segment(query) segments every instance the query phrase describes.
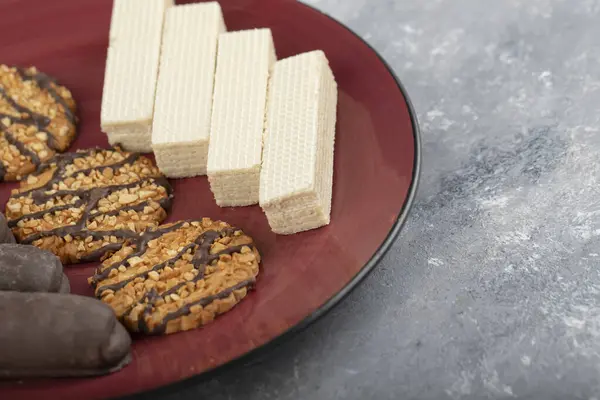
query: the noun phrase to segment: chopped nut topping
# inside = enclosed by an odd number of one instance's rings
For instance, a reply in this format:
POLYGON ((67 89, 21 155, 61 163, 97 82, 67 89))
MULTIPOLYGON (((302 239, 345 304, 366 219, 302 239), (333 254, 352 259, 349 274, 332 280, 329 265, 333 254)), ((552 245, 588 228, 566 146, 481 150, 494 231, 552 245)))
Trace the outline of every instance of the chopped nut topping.
POLYGON ((6 96, 15 103, 0 99, 0 113, 4 115, 1 121, 4 128, 0 133, 0 158, 6 166, 2 176, 3 180, 11 181, 18 180, 31 173, 42 163, 47 162, 57 152, 65 151, 71 143, 75 135, 75 129, 76 119, 74 115, 76 107, 71 95, 67 89, 58 85, 50 78, 32 68, 26 69, 20 69, 3 66, 0 70, 0 85, 6 96), (23 107, 28 112, 21 112, 23 107), (60 137, 60 131, 65 133, 60 137))
POLYGON ((108 289, 115 290, 115 298, 108 303, 128 328, 134 331, 161 333, 170 333, 193 328, 212 321, 216 315, 229 310, 244 297, 257 276, 260 257, 250 237, 224 223, 203 219, 200 224, 183 222, 168 224, 147 232, 127 244, 112 256, 108 257, 90 280, 99 296, 108 289), (120 272, 116 275, 111 275, 115 267, 120 272), (132 298, 131 303, 125 296, 132 298))
POLYGON ((10 225, 15 226, 15 234, 20 243, 36 243, 39 235, 49 231, 56 232, 48 249, 56 254, 64 264, 75 263, 91 254, 99 259, 104 255, 99 249, 106 247, 108 252, 115 248, 107 245, 122 243, 147 229, 156 227, 168 215, 162 205, 168 206, 170 199, 170 188, 157 169, 147 157, 125 152, 117 148, 112 150, 90 150, 62 155, 47 164, 45 168, 22 181, 20 189, 13 191, 6 207, 6 214, 10 225), (94 239, 92 232, 112 231, 117 233, 100 240, 94 239), (143 191, 150 194, 143 200, 137 193, 143 191), (140 173, 144 168, 148 171, 147 175, 140 173), (114 173, 104 173, 108 170, 114 173))

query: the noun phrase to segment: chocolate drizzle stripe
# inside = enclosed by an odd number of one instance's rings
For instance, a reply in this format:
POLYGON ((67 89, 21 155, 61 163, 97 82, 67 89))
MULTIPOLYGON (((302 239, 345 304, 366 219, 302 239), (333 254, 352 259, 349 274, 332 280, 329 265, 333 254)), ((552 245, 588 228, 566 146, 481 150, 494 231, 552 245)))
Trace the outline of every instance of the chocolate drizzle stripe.
POLYGON ((10 198, 17 198, 27 196, 28 194, 40 191, 47 191, 52 188, 52 184, 56 183, 62 179, 65 179, 61 175, 68 164, 72 163, 76 159, 83 158, 94 155, 99 149, 94 149, 84 152, 79 152, 63 154, 56 154, 50 159, 38 166, 38 174, 47 169, 51 168, 52 164, 56 164, 56 168, 51 178, 44 186, 11 195, 10 198))
POLYGON ((31 117, 33 118, 34 114, 32 111, 25 107, 17 103, 6 91, 3 87, 0 87, 0 96, 3 97, 6 102, 14 109, 21 114, 27 114, 31 117))
MULTIPOLYGON (((9 94, 4 88, 0 86, 0 95, 16 113, 21 114, 17 116, 1 113, 0 119, 8 118, 12 124, 19 124, 27 126, 36 126, 38 131, 46 133, 46 144, 48 148, 54 151, 60 151, 56 137, 45 129, 51 124, 51 118, 36 112, 20 104, 13 98, 9 94)), ((61 97, 53 86, 58 84, 49 76, 40 72, 31 73, 23 68, 15 68, 23 81, 29 80, 34 81, 41 90, 46 90, 55 101, 63 110, 68 121, 75 127, 76 123, 76 118, 66 101, 61 97)), ((30 159, 34 166, 39 168, 41 164, 41 160, 37 154, 26 147, 25 143, 12 135, 9 131, 9 127, 5 127, 4 124, 0 124, 0 129, 4 129, 6 140, 17 148, 20 154, 30 159)), ((3 168, 0 172, 0 181, 6 177, 7 170, 3 168)))
POLYGON ((10 120, 11 124, 16 123, 28 126, 31 125, 36 125, 36 123, 34 119, 30 118, 23 118, 16 116, 8 114, 2 113, 0 113, 0 120, 5 118, 10 120))
MULTIPOLYGON (((23 197, 33 193, 33 196, 40 192, 44 192, 52 190, 52 186, 60 182, 68 177, 63 174, 65 171, 67 163, 68 164, 76 159, 82 157, 74 157, 71 159, 67 159, 68 154, 62 154, 57 163, 57 167, 51 179, 43 186, 20 193, 15 194, 10 197, 15 198, 23 197)), ((97 171, 108 168, 114 170, 135 162, 140 157, 140 153, 133 153, 117 163, 100 166, 77 171, 71 176, 77 175, 83 173, 85 176, 93 171, 97 171)), ((54 197, 57 193, 50 195, 43 195, 54 197)), ((78 153, 70 153, 75 155, 78 153)), ((92 154, 86 155, 91 156, 92 154)))
POLYGON ((63 109, 64 113, 72 124, 76 124, 76 118, 72 111, 64 99, 58 93, 51 84, 58 85, 56 81, 44 73, 38 72, 34 74, 31 74, 26 70, 22 68, 16 68, 19 74, 23 80, 33 80, 37 84, 39 88, 46 90, 63 109))
POLYGON ((163 235, 174 231, 182 227, 187 221, 181 221, 171 225, 162 227, 155 230, 144 233, 142 238, 146 242, 153 240, 163 235))
MULTIPOLYGON (((58 153, 39 166, 39 170, 43 170, 49 168, 52 164, 56 164, 59 170, 62 170, 67 164, 71 163, 76 159, 88 157, 96 154, 101 151, 106 151, 98 147, 97 147, 82 151, 84 150, 79 150, 75 152, 67 153, 58 153)), ((109 149, 109 151, 116 151, 114 148, 113 149, 109 149)))
POLYGON ((129 164, 133 165, 132 164, 140 158, 140 153, 132 153, 127 157, 123 160, 113 164, 99 166, 77 171, 68 176, 77 176, 80 174, 87 175, 94 171, 98 171, 106 169, 111 169, 114 171, 129 164))
MULTIPOLYGON (((91 190, 87 196, 83 195, 81 197, 84 204, 86 204, 82 215, 74 225, 63 226, 47 231, 31 235, 21 240, 21 243, 26 244, 30 244, 35 241, 44 237, 57 235, 58 236, 63 237, 69 234, 74 235, 84 230, 91 210, 95 208, 99 200, 107 194, 106 188, 97 188, 91 190)), ((12 223, 12 219, 11 221, 8 223, 12 223)))
POLYGON ((100 200, 106 197, 109 193, 109 189, 102 187, 104 188, 99 188, 89 191, 89 200, 85 208, 84 213, 80 220, 82 227, 84 227, 89 218, 91 211, 97 207, 100 200))
POLYGON ((134 205, 124 207, 106 212, 100 212, 94 213, 89 215, 89 220, 94 219, 101 216, 116 216, 120 214, 120 212, 134 211, 139 212, 143 211, 145 207, 149 206, 150 202, 148 201, 144 201, 134 205))
POLYGON ((138 237, 138 234, 134 232, 126 230, 101 230, 97 231, 82 231, 71 235, 75 238, 82 238, 91 237, 95 240, 102 240, 108 237, 113 236, 118 239, 125 240, 133 240, 138 237))
MULTIPOLYGON (((91 192, 100 189, 109 189, 101 198, 105 198, 114 192, 120 190, 138 186, 142 182, 149 180, 139 181, 131 184, 123 185, 118 185, 101 188, 94 188, 82 193, 70 191, 63 194, 65 196, 69 195, 82 197, 80 199, 72 203, 57 206, 37 212, 23 215, 18 218, 9 220, 8 223, 9 227, 13 228, 17 225, 19 221, 29 219, 36 219, 48 214, 58 211, 68 210, 70 208, 79 208, 88 201, 91 192)), ((144 201, 135 205, 123 207, 113 211, 90 213, 87 217, 86 222, 97 217, 104 216, 118 215, 122 211, 128 211, 132 210, 137 212, 142 211, 147 206, 149 206, 149 201, 144 201)), ((170 199, 161 198, 159 204, 170 202, 170 199)), ((51 197, 61 197, 59 196, 48 196, 51 197)))
MULTIPOLYGON (((109 278, 110 272, 117 269, 121 266, 129 266, 129 260, 134 257, 143 255, 147 249, 146 245, 141 247, 143 247, 143 252, 136 252, 130 255, 120 262, 116 263, 105 269, 100 273, 94 276, 94 281, 100 281, 109 278)), ((152 268, 151 270, 155 270, 161 269, 167 266, 174 263, 180 259, 189 249, 193 247, 192 245, 187 245, 175 256, 152 268), (156 268, 161 266, 162 268, 156 268)), ((138 277, 143 277, 145 273, 141 273, 125 281, 125 285, 130 282, 134 280, 138 277)), ((103 287, 98 290, 105 289, 103 287)))
MULTIPOLYGON (((18 198, 25 197, 31 194, 33 199, 39 204, 41 202, 45 202, 49 199, 54 197, 71 195, 78 195, 81 193, 92 190, 97 189, 96 187, 94 188, 79 190, 60 190, 50 194, 46 194, 46 192, 53 191, 52 186, 67 178, 61 174, 63 174, 65 167, 60 161, 57 167, 49 181, 45 185, 19 193, 15 193, 9 197, 14 198, 18 198)), ((172 189, 167 179, 163 176, 159 176, 153 177, 151 176, 135 182, 119 185, 115 185, 103 186, 104 188, 119 187, 121 186, 129 188, 129 185, 135 186, 153 179, 158 186, 163 186, 167 191, 168 195, 172 193, 172 189)), ((111 164, 87 169, 75 172, 78 174, 84 171, 89 171, 110 168, 115 169, 127 165, 128 163, 122 164, 127 160, 124 160, 115 164, 111 164)), ((73 160, 79 158, 74 156, 73 160)), ((47 168, 49 166, 45 164, 47 168)), ((65 154, 60 155, 64 156, 65 154)))
POLYGON ((199 300, 187 304, 175 311, 166 315, 162 320, 160 324, 156 325, 153 329, 149 329, 145 318, 149 316, 146 311, 150 308, 147 306, 141 318, 142 322, 139 323, 144 333, 151 334, 164 334, 168 323, 170 321, 180 317, 191 313, 191 307, 198 305, 204 307, 217 300, 226 298, 231 295, 235 291, 245 287, 249 287, 255 284, 256 279, 252 278, 241 282, 218 293, 213 295, 207 296, 199 300))
MULTIPOLYGON (((30 244, 44 237, 53 236, 65 237, 67 234, 75 237, 84 236, 93 236, 93 233, 106 232, 110 232, 110 236, 122 237, 129 238, 139 236, 134 232, 129 230, 99 231, 94 231, 86 229, 86 224, 90 217, 91 211, 96 208, 98 201, 111 193, 108 187, 91 189, 88 193, 78 193, 84 200, 87 196, 87 203, 82 215, 76 224, 67 226, 60 227, 48 231, 36 233, 21 240, 21 243, 26 244, 30 244)), ((95 214, 95 218, 101 214, 95 214)), ((102 236, 107 236, 107 233, 106 233, 102 236)))
POLYGON ((90 253, 83 257, 81 257, 79 261, 83 263, 96 261, 106 254, 109 254, 119 250, 123 245, 122 241, 118 243, 111 243, 96 250, 90 253))
MULTIPOLYGON (((217 238, 221 237, 221 232, 210 230, 204 232, 197 237, 194 242, 186 247, 194 248, 197 246, 192 259, 192 264, 195 269, 198 270, 196 277, 200 276, 204 277, 204 269, 210 257, 209 256, 210 248, 217 238)), ((175 286, 181 287, 187 282, 183 282, 175 286)), ((161 295, 162 297, 166 296, 166 293, 161 295)))
POLYGON ((1 160, 0 161, 0 182, 2 182, 3 181, 6 174, 6 168, 1 160))
POLYGON ((56 152, 58 152, 66 150, 67 146, 63 148, 59 147, 58 143, 54 136, 52 134, 45 130, 40 130, 40 132, 42 132, 46 133, 47 139, 46 145, 52 150, 56 152))
MULTIPOLYGON (((218 232, 213 230, 209 230, 202 233, 191 243, 187 245, 173 257, 155 266, 151 269, 135 275, 128 279, 117 283, 101 287, 96 290, 97 295, 101 296, 103 291, 108 290, 117 290, 125 286, 139 277, 147 277, 148 272, 161 270, 167 266, 173 264, 183 257, 189 250, 197 246, 192 262, 195 269, 199 270, 196 277, 201 276, 198 280, 204 276, 204 267, 225 254, 230 254, 240 251, 243 246, 252 246, 252 244, 246 244, 238 246, 233 246, 213 255, 208 254, 211 246, 217 238, 221 237, 223 231, 218 232)), ((146 252, 148 243, 150 241, 158 238, 166 233, 175 231, 181 227, 185 222, 181 222, 168 228, 157 235, 157 231, 149 233, 153 234, 145 238, 146 232, 142 236, 141 243, 137 244, 139 246, 139 250, 129 255, 123 260, 109 266, 95 274, 92 278, 92 284, 96 285, 101 281, 107 279, 112 271, 118 269, 121 265, 128 267, 128 262, 131 258, 141 256, 146 252)))
POLYGON ((192 264, 194 268, 198 270, 198 275, 204 275, 204 268, 210 261, 210 249, 213 243, 219 238, 220 238, 222 233, 212 230, 203 233, 200 237, 196 239, 195 243, 199 245, 194 255, 192 260, 192 264))
POLYGON ((123 239, 129 239, 137 237, 139 235, 133 231, 125 230, 94 231, 85 229, 79 229, 79 224, 69 225, 31 235, 20 241, 21 244, 31 244, 36 241, 45 237, 56 236, 63 238, 68 235, 72 236, 74 238, 84 238, 91 237, 96 240, 101 240, 106 237, 113 236, 123 239))
POLYGON ((67 235, 72 235, 72 236, 81 231, 78 223, 74 224, 60 227, 47 231, 40 232, 31 235, 24 238, 19 241, 20 244, 31 244, 36 241, 45 237, 54 236, 59 236, 63 237, 67 235))
MULTIPOLYGON (((192 280, 188 281, 184 281, 176 285, 170 289, 160 294, 160 296, 157 292, 158 298, 163 298, 171 294, 175 293, 189 282, 195 283, 201 280, 205 277, 204 271, 206 266, 210 265, 214 261, 220 258, 221 255, 230 255, 241 251, 241 248, 246 246, 253 247, 252 243, 248 244, 233 246, 228 248, 222 251, 210 256, 206 262, 202 264, 195 268, 199 270, 197 275, 192 280)), ((140 300, 142 302, 147 299, 145 297, 140 300)))
MULTIPOLYGON (((147 277, 147 273, 153 270, 157 271, 177 261, 190 249, 197 245, 201 247, 196 249, 192 263, 196 269, 208 260, 218 259, 220 255, 236 252, 225 249, 221 252, 214 255, 208 254, 210 247, 215 240, 223 235, 229 235, 238 230, 229 227, 219 231, 209 230, 204 232, 197 237, 194 242, 184 247, 178 254, 162 263, 143 273, 138 274, 126 280, 109 285, 102 286, 98 288, 98 284, 102 281, 108 278, 111 271, 117 269, 122 265, 128 267, 130 258, 142 256, 147 250, 149 242, 166 234, 180 229, 184 224, 194 222, 194 220, 183 220, 172 225, 153 230, 148 230, 143 233, 132 240, 132 244, 138 250, 130 254, 124 259, 104 268, 99 267, 94 275, 90 280, 92 286, 95 290, 97 296, 101 297, 103 291, 107 290, 111 290, 115 291, 125 286, 132 281, 139 277, 147 277), (205 240, 208 235, 210 240, 205 240)), ((240 245, 239 247, 248 246, 253 246, 253 243, 240 245)), ((232 246, 233 249, 239 246, 232 246)))
POLYGON ((196 305, 205 306, 215 301, 230 296, 234 291, 251 286, 257 281, 254 277, 247 279, 220 292, 186 304, 176 311, 168 314, 162 319, 161 323, 152 328, 148 325, 152 318, 156 303, 168 295, 175 293, 189 282, 195 283, 204 278, 205 268, 223 255, 229 255, 241 252, 244 246, 254 248, 253 241, 228 247, 214 254, 210 254, 211 247, 218 239, 235 234, 239 230, 230 226, 220 230, 210 229, 199 234, 194 241, 185 246, 174 256, 148 269, 120 281, 116 276, 117 282, 101 285, 102 281, 108 279, 111 272, 122 266, 128 267, 131 258, 142 256, 147 252, 149 242, 169 233, 177 231, 185 224, 195 222, 191 221, 183 221, 154 230, 146 231, 129 243, 136 250, 122 260, 105 267, 100 267, 90 281, 95 290, 95 294, 100 298, 108 290, 115 292, 125 287, 139 278, 148 279, 151 272, 158 272, 175 263, 191 250, 194 250, 192 258, 190 262, 197 271, 196 275, 191 281, 184 280, 159 295, 156 288, 149 289, 126 310, 123 315, 129 315, 134 308, 138 308, 138 330, 150 334, 161 334, 165 332, 168 322, 181 316, 189 314, 192 307, 196 305))
POLYGON ((46 141, 46 146, 55 152, 60 152, 66 150, 64 149, 59 147, 58 143, 54 135, 49 132, 49 131, 42 129, 38 127, 39 134, 40 133, 45 133, 47 138, 46 141))
POLYGON ((71 208, 80 208, 86 202, 84 199, 80 199, 73 203, 56 206, 45 210, 33 213, 23 215, 19 218, 8 220, 8 226, 13 229, 21 220, 37 219, 44 216, 44 215, 53 213, 59 211, 67 210, 71 208))
POLYGON ((144 183, 150 182, 163 187, 166 189, 168 195, 172 194, 172 188, 165 178, 161 177, 157 178, 152 177, 126 184, 113 185, 80 190, 65 190, 57 191, 52 194, 45 194, 37 196, 32 196, 35 204, 41 204, 52 198, 70 196, 68 195, 82 197, 94 190, 105 189, 109 190, 107 196, 115 192, 125 189, 135 188, 137 185, 141 188, 144 183))
POLYGON ((190 246, 188 245, 183 249, 175 256, 159 264, 148 270, 141 273, 135 275, 128 279, 113 284, 100 287, 96 292, 101 296, 102 292, 107 290, 111 290, 115 291, 122 288, 137 278, 147 278, 150 272, 154 271, 158 271, 165 268, 167 266, 173 264, 177 261, 189 250, 190 246))
MULTIPOLYGON (((146 231, 135 240, 133 244, 137 247, 137 251, 129 255, 123 260, 109 266, 102 270, 98 269, 97 273, 92 278, 92 284, 95 289, 100 281, 107 279, 111 271, 122 265, 126 265, 131 258, 142 255, 146 252, 149 242, 163 235, 163 234, 175 231, 181 227, 185 222, 181 222, 170 226, 153 231, 146 231)), ((99 290, 106 289, 101 288, 95 292, 102 294, 99 290)), ((134 280, 137 276, 135 276, 130 280, 134 280)))
POLYGON ((28 157, 35 166, 38 166, 41 162, 37 154, 26 147, 24 143, 17 139, 10 133, 6 129, 1 123, 0 128, 4 130, 4 136, 6 140, 9 144, 14 145, 23 156, 28 157))
MULTIPOLYGON (((213 230, 202 232, 191 245, 186 246, 185 251, 190 247, 198 245, 193 257, 192 264, 198 272, 192 281, 183 281, 164 292, 160 294, 153 288, 139 299, 138 302, 133 304, 124 314, 128 314, 138 304, 148 302, 144 312, 151 312, 152 308, 158 300, 163 299, 168 295, 175 293, 189 282, 195 283, 205 278, 204 272, 206 267, 223 255, 229 255, 238 252, 245 246, 254 247, 253 242, 229 247, 215 254, 210 254, 210 249, 215 240, 221 237, 230 235, 236 230, 231 228, 227 228, 221 231, 215 231, 213 230)), ((119 264, 115 265, 118 269, 119 264)))

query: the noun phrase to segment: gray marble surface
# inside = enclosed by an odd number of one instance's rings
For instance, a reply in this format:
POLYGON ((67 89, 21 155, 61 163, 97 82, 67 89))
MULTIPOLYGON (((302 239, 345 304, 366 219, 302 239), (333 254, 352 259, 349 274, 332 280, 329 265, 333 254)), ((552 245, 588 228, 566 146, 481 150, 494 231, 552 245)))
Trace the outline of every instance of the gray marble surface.
POLYGON ((191 398, 260 400, 267 399, 600 399, 600 170, 600 0, 309 0, 311 4, 345 22, 383 54, 406 85, 417 109, 422 129, 424 159, 422 181, 415 206, 401 236, 378 268, 342 304, 313 326, 273 352, 259 365, 237 367, 210 381, 165 398, 172 399, 191 398))

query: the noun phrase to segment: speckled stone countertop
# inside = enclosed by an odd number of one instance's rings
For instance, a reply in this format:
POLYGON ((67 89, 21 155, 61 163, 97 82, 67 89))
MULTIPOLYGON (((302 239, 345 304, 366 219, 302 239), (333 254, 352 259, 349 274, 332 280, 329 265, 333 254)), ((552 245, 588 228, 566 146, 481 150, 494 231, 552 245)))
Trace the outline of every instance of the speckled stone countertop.
POLYGON ((419 116, 423 139, 423 173, 417 200, 402 234, 385 259, 357 290, 324 318, 273 352, 259 365, 234 367, 211 381, 166 397, 220 400, 313 399, 600 399, 600 94, 600 0, 306 0, 318 8, 344 22, 374 46, 387 59, 409 91, 419 116))

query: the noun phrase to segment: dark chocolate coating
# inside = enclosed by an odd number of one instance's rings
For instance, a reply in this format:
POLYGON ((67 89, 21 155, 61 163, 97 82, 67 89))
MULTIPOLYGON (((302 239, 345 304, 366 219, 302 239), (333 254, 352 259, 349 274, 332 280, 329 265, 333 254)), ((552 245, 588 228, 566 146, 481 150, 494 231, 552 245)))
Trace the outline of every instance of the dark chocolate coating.
POLYGON ((124 327, 117 321, 112 310, 105 304, 95 299, 81 296, 53 293, 34 293, 0 292, 0 335, 0 378, 76 377, 106 374, 120 369, 129 363, 131 339, 124 327))
POLYGON ((16 243, 15 237, 14 236, 11 230, 8 225, 7 221, 5 217, 1 212, 0 215, 0 244, 5 243, 16 243))
POLYGON ((63 266, 58 258, 50 252, 33 246, 13 244, 0 244, 0 291, 39 292, 58 292, 62 290, 68 290, 68 279, 63 273, 63 266))
POLYGON ((59 290, 59 291, 57 292, 66 294, 70 293, 70 282, 67 276, 63 273, 62 279, 59 290))

